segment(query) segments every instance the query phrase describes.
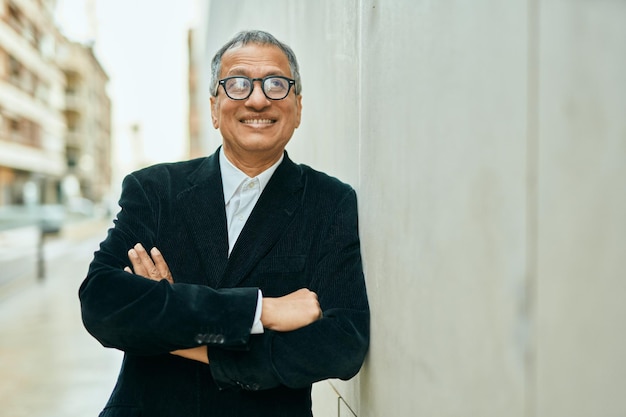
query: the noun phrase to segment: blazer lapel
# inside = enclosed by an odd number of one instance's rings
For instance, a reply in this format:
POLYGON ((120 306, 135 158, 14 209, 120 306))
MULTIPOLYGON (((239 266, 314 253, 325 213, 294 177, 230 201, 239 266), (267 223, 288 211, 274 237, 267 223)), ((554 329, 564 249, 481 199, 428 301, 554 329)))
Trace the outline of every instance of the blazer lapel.
POLYGON ((289 159, 285 152, 285 158, 273 175, 260 197, 241 233, 231 253, 222 281, 218 283, 218 287, 233 287, 240 283, 250 271, 269 251, 280 237, 298 209, 300 208, 303 189, 302 177, 300 168, 289 159))
POLYGON ((197 170, 188 177, 191 186, 179 193, 176 197, 179 211, 195 244, 192 248, 197 251, 197 255, 206 272, 207 286, 216 287, 224 272, 228 259, 228 240, 222 183, 219 165, 218 151, 214 154, 207 157, 197 170))

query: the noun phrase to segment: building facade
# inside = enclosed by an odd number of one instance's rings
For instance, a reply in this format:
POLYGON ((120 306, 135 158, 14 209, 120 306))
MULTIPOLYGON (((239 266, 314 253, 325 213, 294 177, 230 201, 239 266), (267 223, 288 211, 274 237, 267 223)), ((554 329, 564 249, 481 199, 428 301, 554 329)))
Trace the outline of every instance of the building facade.
POLYGON ((49 204, 69 204, 79 199, 99 203, 108 196, 111 180, 111 104, 106 89, 108 77, 90 47, 69 40, 63 36, 55 21, 56 0, 0 0, 0 206, 11 206, 49 204))
POLYGON ((60 184, 66 168, 64 143, 65 125, 62 113, 64 98, 65 76, 55 63, 57 32, 53 18, 55 1, 31 0, 0 0, 0 205, 11 205, 53 203, 60 201, 60 184))
POLYGON ((111 103, 106 90, 108 76, 95 56, 92 47, 81 43, 64 40, 58 47, 57 62, 65 77, 65 103, 63 111, 64 120, 67 130, 65 138, 66 172, 62 189, 65 201, 71 204, 72 200, 84 198, 99 204, 108 197, 112 179, 111 154, 111 103))
POLYGON ((191 29, 188 32, 187 44, 188 66, 188 118, 189 158, 191 159, 200 157, 206 155, 206 149, 203 148, 201 138, 200 119, 198 97, 201 93, 198 89, 198 69, 197 55, 195 51, 194 37, 196 36, 195 30, 191 29))

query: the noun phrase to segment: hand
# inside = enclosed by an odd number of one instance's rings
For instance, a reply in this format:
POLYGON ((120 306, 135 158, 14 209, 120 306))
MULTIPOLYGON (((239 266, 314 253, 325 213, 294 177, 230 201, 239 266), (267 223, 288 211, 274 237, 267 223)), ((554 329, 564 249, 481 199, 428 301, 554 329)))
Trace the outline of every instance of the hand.
MULTIPOLYGON (((159 281, 165 279, 172 283, 174 282, 168 266, 164 258, 160 252, 156 247, 152 248, 149 255, 141 244, 137 243, 134 247, 127 252, 132 265, 133 270, 128 266, 123 269, 127 272, 136 274, 155 281, 159 281)), ((169 353, 188 359, 193 360, 207 364, 209 363, 207 346, 199 346, 199 347, 177 350, 169 353)))
POLYGON ((198 346, 198 347, 179 350, 174 351, 170 352, 170 354, 182 357, 188 359, 197 361, 202 363, 209 364, 208 353, 208 349, 206 345, 198 346))
POLYGON ((284 332, 295 330, 305 326, 321 318, 322 312, 318 300, 317 294, 305 288, 304 288, 278 298, 263 298, 261 317, 261 321, 264 327, 272 330, 284 332))
POLYGON ((128 266, 123 269, 127 272, 132 273, 136 274, 152 280, 158 281, 165 279, 171 283, 174 283, 172 275, 166 262, 160 251, 155 247, 152 248, 149 255, 141 243, 137 243, 134 247, 127 252, 132 265, 132 270, 128 266))

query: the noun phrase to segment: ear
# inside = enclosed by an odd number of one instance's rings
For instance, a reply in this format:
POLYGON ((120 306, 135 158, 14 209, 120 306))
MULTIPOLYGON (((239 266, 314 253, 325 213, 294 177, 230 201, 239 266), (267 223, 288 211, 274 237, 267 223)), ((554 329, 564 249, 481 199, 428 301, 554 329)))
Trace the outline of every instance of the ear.
POLYGON ((217 107, 217 97, 213 96, 210 97, 211 109, 211 116, 212 124, 215 129, 219 129, 219 123, 217 107))
POLYGON ((298 128, 301 122, 302 102, 302 97, 303 96, 300 95, 296 96, 296 104, 297 108, 296 111, 296 115, 295 128, 298 128))

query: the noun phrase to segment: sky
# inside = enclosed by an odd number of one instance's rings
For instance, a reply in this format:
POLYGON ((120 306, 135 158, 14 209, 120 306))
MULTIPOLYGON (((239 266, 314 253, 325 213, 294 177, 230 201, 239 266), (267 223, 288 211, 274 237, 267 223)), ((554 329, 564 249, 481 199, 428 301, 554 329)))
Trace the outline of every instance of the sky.
POLYGON ((70 39, 82 42, 95 40, 94 49, 97 57, 110 78, 108 90, 112 101, 112 112, 114 155, 114 168, 124 167, 139 159, 143 163, 150 163, 186 159, 187 144, 187 31, 193 24, 194 0, 58 0, 57 19, 63 33, 70 39), (134 123, 140 125, 139 145, 132 146, 131 127, 134 123), (142 152, 145 156, 136 155, 142 152))

